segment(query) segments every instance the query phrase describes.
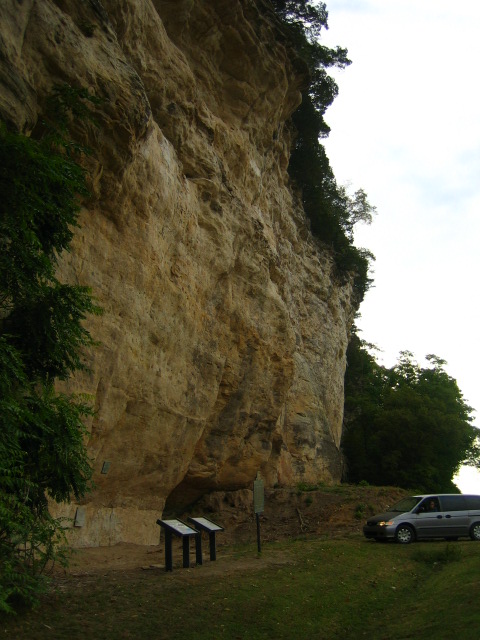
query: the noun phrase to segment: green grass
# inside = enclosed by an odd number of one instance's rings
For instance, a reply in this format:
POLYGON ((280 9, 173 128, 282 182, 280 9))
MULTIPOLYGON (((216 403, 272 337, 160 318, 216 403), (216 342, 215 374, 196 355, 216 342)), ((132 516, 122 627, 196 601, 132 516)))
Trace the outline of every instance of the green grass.
POLYGON ((20 613, 16 618, 0 618, 0 638, 19 639, 91 638, 95 640, 126 638, 216 639, 359 638, 367 637, 371 640, 421 638, 477 640, 480 626, 480 544, 472 542, 424 542, 411 545, 377 544, 353 536, 345 539, 310 539, 264 545, 262 554, 258 559, 254 546, 218 549, 218 562, 186 570, 175 566, 173 573, 139 570, 62 578, 56 581, 56 588, 36 611, 20 613))

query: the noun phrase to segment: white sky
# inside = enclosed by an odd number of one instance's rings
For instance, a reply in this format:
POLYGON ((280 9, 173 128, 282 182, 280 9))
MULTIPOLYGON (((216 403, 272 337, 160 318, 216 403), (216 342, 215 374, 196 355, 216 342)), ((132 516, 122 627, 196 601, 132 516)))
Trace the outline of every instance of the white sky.
MULTIPOLYGON (((475 423, 480 427, 480 391, 477 374, 480 364, 480 311, 478 279, 480 270, 480 121, 479 112, 480 2, 474 0, 326 0, 330 27, 321 40, 324 45, 346 47, 353 64, 344 71, 333 72, 341 92, 325 115, 332 132, 324 144, 338 183, 351 183, 352 190, 363 188, 378 212, 372 225, 357 228, 354 244, 370 249, 376 257, 374 265, 374 287, 368 292, 360 310, 359 328, 364 339, 377 345, 384 353, 377 358, 388 367, 394 365, 401 350, 411 350, 423 366, 425 354, 433 353, 447 361, 446 371, 456 379, 467 403, 478 410, 475 423)), ((480 474, 464 468, 457 483, 461 490, 480 492, 480 474)))

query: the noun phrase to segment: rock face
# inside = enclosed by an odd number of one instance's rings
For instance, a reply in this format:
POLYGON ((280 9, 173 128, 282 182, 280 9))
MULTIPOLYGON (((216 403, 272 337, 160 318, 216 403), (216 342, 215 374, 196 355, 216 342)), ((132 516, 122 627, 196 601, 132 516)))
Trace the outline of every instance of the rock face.
POLYGON ((340 441, 343 409, 343 382, 348 332, 355 312, 350 285, 339 286, 333 278, 331 257, 316 244, 289 187, 287 169, 291 139, 286 121, 299 103, 303 76, 280 38, 275 21, 258 0, 5 0, 0 6, 0 116, 24 132, 33 132, 54 84, 86 87, 103 101, 97 110, 98 125, 77 122, 75 136, 94 150, 88 162, 92 196, 83 206, 71 253, 60 267, 65 280, 90 286, 105 313, 89 321, 89 329, 100 345, 86 356, 92 373, 76 377, 69 388, 91 394, 95 405, 88 446, 94 466, 96 487, 83 504, 58 507, 56 512, 79 515, 71 537, 76 545, 111 544, 120 541, 155 544, 159 533, 155 520, 165 512, 185 507, 206 493, 250 488, 258 470, 268 486, 339 480, 341 473, 340 441), (101 473, 104 462, 110 463, 108 473, 101 473))

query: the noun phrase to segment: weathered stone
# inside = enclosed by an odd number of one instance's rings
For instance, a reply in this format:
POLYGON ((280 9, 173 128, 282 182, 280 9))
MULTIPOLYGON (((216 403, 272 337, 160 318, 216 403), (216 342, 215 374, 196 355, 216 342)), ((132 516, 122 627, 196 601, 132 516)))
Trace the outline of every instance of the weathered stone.
MULTIPOLYGON (((255 0, 36 0, 5 0, 0 7, 0 115, 27 133, 33 130, 54 84, 66 83, 87 88, 103 100, 97 111, 98 129, 90 123, 76 123, 74 134, 94 150, 88 164, 92 196, 83 206, 71 253, 60 266, 63 278, 90 286, 104 311, 103 317, 89 319, 88 327, 100 346, 87 355, 91 373, 76 376, 68 388, 92 394, 95 406, 88 446, 93 461, 96 489, 84 499, 85 526, 71 530, 76 545, 112 544, 121 541, 156 543, 159 532, 155 522, 165 509, 181 508, 208 492, 249 489, 258 470, 268 485, 339 480, 341 472, 340 438, 342 425, 345 354, 353 311, 350 286, 334 282, 331 256, 317 245, 290 190, 287 171, 291 137, 286 120, 299 103, 303 79, 276 30, 274 18, 258 11, 255 0), (108 474, 100 474, 104 460, 111 462, 108 474)), ((76 505, 53 508, 58 513, 75 514, 76 505)))

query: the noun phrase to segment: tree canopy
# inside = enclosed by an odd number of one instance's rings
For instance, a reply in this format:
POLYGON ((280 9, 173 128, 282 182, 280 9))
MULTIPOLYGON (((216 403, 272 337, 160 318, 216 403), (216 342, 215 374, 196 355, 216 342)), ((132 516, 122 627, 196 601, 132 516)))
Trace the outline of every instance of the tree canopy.
MULTIPOLYGON (((62 120, 57 118, 54 130, 37 141, 0 125, 0 427, 2 435, 0 439, 0 610, 9 610, 16 597, 33 603, 41 585, 40 575, 47 562, 57 557, 63 529, 61 523, 50 516, 47 506, 48 497, 65 502, 73 495, 78 499, 88 490, 91 470, 84 443, 85 430, 83 421, 92 411, 86 398, 58 392, 55 385, 56 380, 65 380, 76 370, 83 368, 82 351, 94 343, 82 323, 87 314, 100 312, 91 297, 89 288, 61 283, 55 274, 59 256, 68 249, 79 210, 78 194, 86 195, 85 172, 72 156, 74 149, 63 137, 62 120)), ((56 96, 60 114, 69 110, 59 91, 56 96)))
POLYGON ((378 364, 369 347, 354 334, 347 353, 348 364, 345 379, 345 416, 343 446, 348 466, 348 479, 353 482, 365 481, 377 485, 393 485, 418 491, 456 491, 452 479, 461 464, 466 461, 478 464, 477 431, 472 424, 472 408, 467 405, 456 382, 445 370, 446 361, 434 355, 426 356, 428 366, 422 367, 415 361, 412 353, 405 351, 401 353, 397 364, 389 369, 378 364))

